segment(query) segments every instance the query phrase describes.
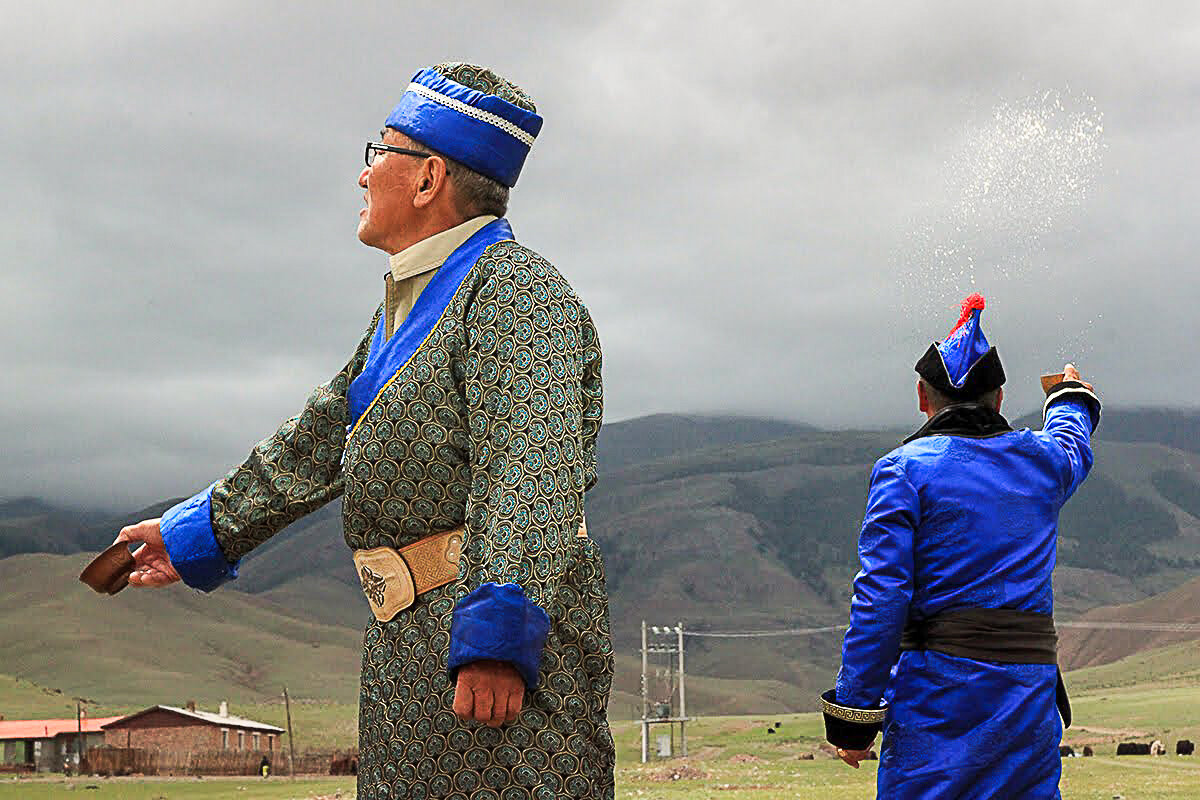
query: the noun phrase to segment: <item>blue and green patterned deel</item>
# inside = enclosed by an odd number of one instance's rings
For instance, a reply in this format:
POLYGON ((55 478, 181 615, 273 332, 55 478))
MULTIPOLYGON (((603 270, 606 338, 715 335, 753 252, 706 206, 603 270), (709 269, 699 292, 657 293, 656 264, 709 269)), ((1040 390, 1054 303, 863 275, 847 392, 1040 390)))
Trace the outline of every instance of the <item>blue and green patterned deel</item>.
POLYGON ((291 522, 341 495, 345 540, 350 548, 401 547, 441 531, 466 525, 458 580, 418 596, 415 604, 384 623, 367 614, 360 693, 358 797, 362 800, 402 798, 612 798, 614 750, 606 715, 613 665, 603 561, 596 543, 576 535, 582 521, 584 492, 596 481, 595 444, 602 417, 601 351, 589 313, 568 283, 547 260, 516 242, 505 219, 482 228, 446 261, 397 332, 384 342, 380 309, 346 367, 312 393, 302 410, 254 448, 248 459, 206 490, 165 514, 161 527, 173 560, 187 583, 208 590, 235 576, 237 560, 291 522), (453 666, 483 657, 510 661, 530 686, 517 722, 497 728, 462 722, 453 714, 453 666))

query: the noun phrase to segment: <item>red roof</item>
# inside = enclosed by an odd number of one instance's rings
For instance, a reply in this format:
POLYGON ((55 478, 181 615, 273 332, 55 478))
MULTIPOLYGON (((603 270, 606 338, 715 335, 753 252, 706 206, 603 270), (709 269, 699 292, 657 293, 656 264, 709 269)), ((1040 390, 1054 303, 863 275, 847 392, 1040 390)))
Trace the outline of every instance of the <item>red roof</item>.
MULTIPOLYGON (((45 719, 0 721, 0 740, 51 738, 61 733, 76 733, 80 726, 76 719, 45 719)), ((101 726, 122 718, 118 717, 90 718, 86 716, 82 722, 82 730, 86 733, 101 733, 101 726)))

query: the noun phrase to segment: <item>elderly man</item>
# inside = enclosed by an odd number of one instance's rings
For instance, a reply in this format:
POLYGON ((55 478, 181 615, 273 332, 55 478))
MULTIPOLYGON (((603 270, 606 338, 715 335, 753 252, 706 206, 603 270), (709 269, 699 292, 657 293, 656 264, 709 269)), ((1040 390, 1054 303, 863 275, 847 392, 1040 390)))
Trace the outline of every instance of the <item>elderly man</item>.
POLYGON ((303 410, 255 447, 247 460, 203 491, 156 519, 123 529, 118 539, 142 542, 131 584, 161 587, 177 580, 209 592, 236 575, 238 560, 291 522, 343 494, 344 532, 373 615, 366 628, 361 672, 359 798, 612 798, 614 751, 606 716, 612 659, 602 557, 583 525, 583 495, 596 481, 595 443, 602 416, 601 353, 592 319, 570 285, 548 261, 515 241, 505 215, 508 196, 543 121, 527 93, 486 68, 450 62, 418 72, 386 122, 381 141, 368 143, 359 183, 366 193, 357 236, 390 256, 383 303, 347 364, 310 396, 303 410))
POLYGON ((1100 401, 1071 365, 1046 395, 1043 431, 1013 430, 1000 412, 1005 376, 996 348, 990 347, 979 324, 984 298, 974 294, 964 302, 959 322, 945 341, 933 344, 916 365, 918 402, 928 422, 874 466, 859 546, 862 569, 855 578, 850 625, 844 640, 842 665, 835 687, 821 697, 828 737, 845 761, 856 768, 882 726, 883 736, 877 781, 879 798, 1058 798, 1060 721, 1070 724, 1070 709, 1057 669, 1051 581, 1059 510, 1086 477, 1094 461, 1089 439, 1099 421, 1100 401))

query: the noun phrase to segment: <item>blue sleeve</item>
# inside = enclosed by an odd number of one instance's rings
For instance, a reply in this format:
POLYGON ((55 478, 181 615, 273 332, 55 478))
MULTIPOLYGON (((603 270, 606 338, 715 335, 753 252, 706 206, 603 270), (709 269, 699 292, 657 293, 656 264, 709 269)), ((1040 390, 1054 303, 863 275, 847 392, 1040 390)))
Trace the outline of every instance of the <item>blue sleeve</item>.
POLYGON ((850 623, 843 642, 842 663, 836 686, 836 702, 852 708, 876 709, 885 691, 891 670, 898 658, 900 642, 913 592, 914 556, 914 534, 920 518, 919 497, 896 456, 880 459, 872 473, 865 518, 859 540, 860 571, 855 578, 850 623))
POLYGON ((1060 476, 1063 488, 1063 501, 1069 498, 1078 488, 1089 473, 1094 461, 1090 438, 1099 424, 1101 407, 1098 397, 1078 381, 1067 381, 1057 385, 1050 390, 1044 408, 1043 433, 1049 436, 1061 449, 1064 455, 1060 476))
POLYGON ((542 652, 549 630, 549 618, 546 612, 527 598, 523 589, 515 583, 500 584, 489 582, 483 584, 459 601, 455 608, 452 619, 448 662, 447 666, 452 678, 459 667, 474 661, 489 659, 511 663, 519 672, 530 691, 537 686, 542 652))
POLYGON ((160 519, 160 530, 170 561, 186 585, 209 593, 222 584, 237 577, 238 562, 228 562, 217 541, 211 523, 211 498, 213 486, 169 509, 160 519))

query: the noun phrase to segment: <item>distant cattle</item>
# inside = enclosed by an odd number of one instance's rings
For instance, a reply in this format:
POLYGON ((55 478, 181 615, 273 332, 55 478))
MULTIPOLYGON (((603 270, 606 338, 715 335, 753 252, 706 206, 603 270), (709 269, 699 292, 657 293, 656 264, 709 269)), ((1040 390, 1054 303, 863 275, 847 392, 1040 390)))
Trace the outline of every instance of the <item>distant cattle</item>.
POLYGON ((1166 748, 1160 740, 1156 740, 1150 744, 1150 755, 1157 756, 1165 755, 1167 752, 1166 748))
POLYGON ((1176 746, 1176 755, 1192 755, 1194 752, 1194 743, 1189 740, 1178 740, 1176 746))
POLYGON ((1118 743, 1116 755, 1150 755, 1150 744, 1132 742, 1118 743))
POLYGON ((1073 757, 1075 756, 1075 751, 1071 746, 1067 745, 1060 745, 1059 750, 1060 758, 1073 757))
POLYGON ((772 727, 767 727, 766 730, 767 734, 774 734, 776 730, 772 727))
POLYGON ((1091 746, 1085 745, 1082 752, 1082 757, 1091 757, 1095 754, 1091 746))
POLYGON ((350 755, 346 757, 331 759, 330 775, 357 775, 358 769, 358 757, 350 755))

